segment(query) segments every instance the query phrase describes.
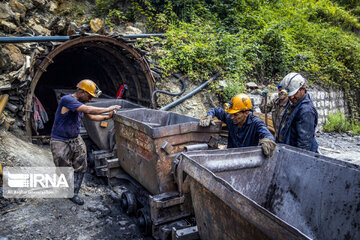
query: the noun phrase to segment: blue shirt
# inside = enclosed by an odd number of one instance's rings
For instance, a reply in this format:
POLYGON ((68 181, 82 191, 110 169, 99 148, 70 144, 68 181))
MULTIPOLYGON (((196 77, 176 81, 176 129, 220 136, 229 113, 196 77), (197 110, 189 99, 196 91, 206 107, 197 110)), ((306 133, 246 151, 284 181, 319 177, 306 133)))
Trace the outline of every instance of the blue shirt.
POLYGON ((287 144, 296 147, 315 152, 318 152, 318 144, 315 138, 315 130, 317 125, 318 119, 318 114, 310 98, 309 94, 305 93, 307 94, 294 105, 288 104, 285 109, 281 120, 277 137, 277 142, 287 144))
POLYGON ((257 146, 259 144, 259 140, 264 138, 268 138, 275 141, 273 136, 268 129, 262 119, 250 113, 249 114, 247 119, 243 126, 240 128, 232 122, 230 114, 226 113, 223 108, 211 108, 207 115, 211 115, 212 117, 216 117, 220 120, 226 123, 229 131, 228 142, 227 148, 232 148, 253 146, 257 146))
POLYGON ((64 96, 61 98, 57 109, 55 114, 55 118, 51 134, 51 137, 58 139, 65 140, 76 138, 80 132, 81 120, 85 113, 76 111, 77 108, 84 104, 76 100, 71 94, 64 96), (70 110, 64 114, 61 114, 62 107, 66 107, 70 110))

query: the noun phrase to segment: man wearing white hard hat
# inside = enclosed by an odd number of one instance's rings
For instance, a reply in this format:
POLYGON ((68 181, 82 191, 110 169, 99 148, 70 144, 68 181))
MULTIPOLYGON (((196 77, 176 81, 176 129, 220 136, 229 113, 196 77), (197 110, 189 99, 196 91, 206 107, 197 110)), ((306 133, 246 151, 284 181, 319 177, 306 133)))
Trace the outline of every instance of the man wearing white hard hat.
POLYGON ((277 142, 286 144, 314 152, 318 152, 318 144, 315 138, 315 131, 318 120, 318 114, 306 90, 306 79, 299 73, 288 73, 281 82, 281 84, 287 92, 290 100, 283 113, 281 120, 277 137, 277 142))

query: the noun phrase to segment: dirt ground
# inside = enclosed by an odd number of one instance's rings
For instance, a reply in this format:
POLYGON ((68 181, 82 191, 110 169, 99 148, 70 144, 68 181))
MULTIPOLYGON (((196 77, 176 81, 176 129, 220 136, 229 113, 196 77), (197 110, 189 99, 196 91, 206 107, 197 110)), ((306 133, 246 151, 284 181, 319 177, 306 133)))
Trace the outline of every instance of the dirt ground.
MULTIPOLYGON (((123 213, 120 207, 119 198, 122 189, 120 186, 115 193, 107 185, 104 179, 100 179, 89 173, 87 173, 81 189, 80 194, 86 202, 83 206, 76 205, 67 199, 8 199, 0 198, 0 240, 9 239, 118 239, 145 239, 140 230, 137 226, 134 218, 129 217, 123 213)), ((21 140, 10 133, 6 132, 0 130, 0 162, 6 166, 52 166, 52 158, 48 146, 41 147, 21 140)), ((343 134, 317 133, 317 139, 319 143, 321 153, 324 155, 352 162, 356 164, 360 164, 360 136, 355 137, 343 134)))
MULTIPOLYGON (((144 239, 136 224, 135 218, 131 218, 122 212, 119 200, 119 195, 123 189, 118 188, 116 192, 112 191, 107 185, 105 180, 94 177, 91 173, 86 173, 85 178, 80 191, 80 195, 85 201, 85 205, 79 206, 67 199, 4 199, 2 196, 2 190, 0 186, 1 195, 0 200, 0 240, 27 239, 107 239, 144 239)), ((51 153, 48 146, 41 147, 24 141, 7 132, 0 131, 0 161, 3 166, 53 166, 51 153)))
POLYGON ((323 155, 334 158, 339 159, 360 165, 360 136, 352 136, 346 133, 326 133, 320 132, 316 135, 319 146, 319 152, 323 155))
POLYGON ((80 193, 86 203, 81 206, 76 205, 67 199, 21 199, 13 201, 9 201, 8 204, 0 203, 0 239, 85 239, 144 239, 136 225, 135 220, 122 213, 118 199, 112 197, 109 189, 89 174, 81 189, 80 193))

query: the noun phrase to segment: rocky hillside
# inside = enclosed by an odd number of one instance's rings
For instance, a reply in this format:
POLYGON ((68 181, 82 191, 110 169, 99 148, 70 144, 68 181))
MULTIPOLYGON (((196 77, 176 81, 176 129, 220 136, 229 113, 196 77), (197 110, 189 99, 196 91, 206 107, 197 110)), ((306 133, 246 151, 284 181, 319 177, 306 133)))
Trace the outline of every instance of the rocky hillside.
MULTIPOLYGON (((320 94, 318 106, 323 111, 321 115, 322 121, 331 110, 347 111, 352 117, 357 118, 359 104, 358 85, 360 62, 360 47, 358 33, 360 26, 357 18, 359 5, 349 4, 345 1, 303 1, 299 0, 270 2, 263 0, 257 0, 238 3, 230 1, 220 2, 211 2, 200 0, 174 1, 128 1, 106 0, 87 1, 39 0, 5 0, 0 3, 0 36, 64 36, 96 34, 115 36, 120 34, 165 33, 165 38, 140 40, 132 44, 149 62, 156 80, 154 88, 178 93, 182 88, 179 79, 172 77, 172 73, 180 73, 186 80, 186 94, 218 72, 221 75, 205 91, 171 110, 197 117, 203 115, 209 107, 220 106, 237 92, 248 91, 246 83, 255 81, 260 88, 267 87, 276 91, 275 87, 278 81, 289 71, 300 71, 306 75, 313 86, 322 86, 326 89, 316 87, 313 91, 320 94), (333 107, 331 96, 334 91, 339 93, 341 101, 333 107)), ((32 43, 0 44, 0 93, 10 93, 6 122, 10 125, 15 123, 14 118, 18 118, 17 125, 24 130, 25 101, 29 87, 36 70, 35 66, 60 44, 52 42, 44 43, 32 43)), ((178 98, 157 94, 157 107, 163 106, 178 98)))

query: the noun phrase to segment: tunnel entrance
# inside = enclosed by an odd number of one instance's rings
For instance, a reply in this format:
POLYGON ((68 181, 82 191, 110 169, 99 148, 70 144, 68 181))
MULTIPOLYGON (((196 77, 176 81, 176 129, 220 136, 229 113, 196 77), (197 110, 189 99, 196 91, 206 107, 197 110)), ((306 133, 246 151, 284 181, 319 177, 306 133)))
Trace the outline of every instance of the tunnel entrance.
POLYGON ((94 81, 102 91, 102 98, 114 98, 120 86, 125 83, 129 86, 125 96, 127 100, 149 107, 154 80, 147 62, 135 49, 122 39, 118 39, 102 36, 87 36, 70 40, 60 45, 46 56, 42 61, 37 70, 30 86, 30 90, 27 96, 26 109, 27 109, 25 117, 27 134, 30 136, 37 135, 50 135, 58 102, 59 97, 66 93, 73 93, 76 88, 76 84, 83 79, 90 79, 94 81), (34 95, 38 98, 42 104, 49 118, 48 122, 44 124, 44 129, 34 130, 33 101, 34 95))

